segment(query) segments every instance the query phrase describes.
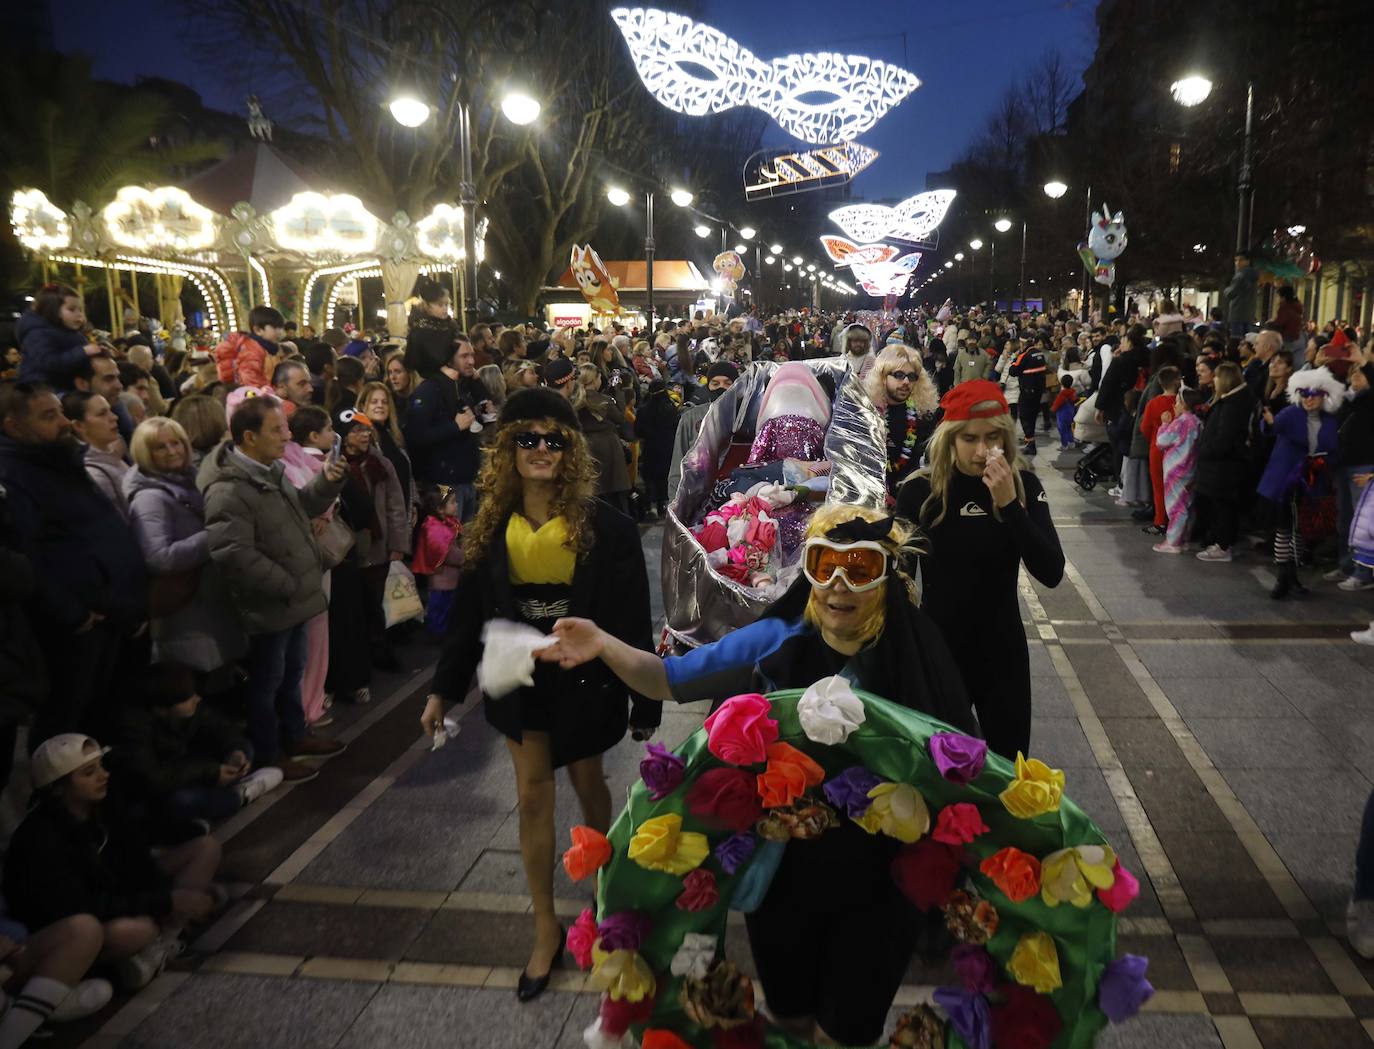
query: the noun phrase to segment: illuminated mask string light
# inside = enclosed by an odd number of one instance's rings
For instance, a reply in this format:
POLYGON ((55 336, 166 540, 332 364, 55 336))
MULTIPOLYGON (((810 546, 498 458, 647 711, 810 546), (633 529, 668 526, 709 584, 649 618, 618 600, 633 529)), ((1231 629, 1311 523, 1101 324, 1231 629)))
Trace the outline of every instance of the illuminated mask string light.
POLYGON ((917 194, 892 207, 876 204, 859 204, 846 206, 831 212, 829 216, 848 236, 858 241, 875 242, 885 238, 917 242, 925 241, 942 221, 956 195, 955 190, 936 190, 917 194))
POLYGON ((747 105, 767 113, 787 132, 810 144, 827 144, 851 140, 866 131, 921 84, 918 78, 899 67, 864 57, 826 52, 794 55, 765 62, 721 31, 678 14, 650 8, 619 8, 610 12, 626 41, 642 81, 660 103, 676 112, 698 116, 747 105))

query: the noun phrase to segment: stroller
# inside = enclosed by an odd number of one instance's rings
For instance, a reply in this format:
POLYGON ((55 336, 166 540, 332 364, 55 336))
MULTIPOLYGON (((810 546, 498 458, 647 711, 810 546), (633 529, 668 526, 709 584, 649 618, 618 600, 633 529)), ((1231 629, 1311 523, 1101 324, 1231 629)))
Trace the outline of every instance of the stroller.
POLYGON ((1116 478, 1116 453, 1108 437, 1105 426, 1097 422, 1095 418, 1097 396, 1095 391, 1079 405, 1074 422, 1074 435, 1076 440, 1089 443, 1074 472, 1074 481, 1083 491, 1092 491, 1100 480, 1116 478))

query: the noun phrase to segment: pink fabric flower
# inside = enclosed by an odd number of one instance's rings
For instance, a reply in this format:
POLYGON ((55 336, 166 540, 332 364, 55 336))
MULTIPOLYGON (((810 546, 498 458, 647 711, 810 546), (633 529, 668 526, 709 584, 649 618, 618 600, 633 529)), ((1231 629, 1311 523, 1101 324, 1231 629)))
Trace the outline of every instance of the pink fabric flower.
POLYGON ((758 694, 743 694, 729 699, 705 720, 704 725, 708 734, 708 750, 719 759, 732 765, 750 765, 765 761, 768 746, 778 740, 779 730, 778 723, 770 717, 771 705, 765 696, 758 694))
POLYGON ((932 836, 935 840, 952 845, 970 844, 978 835, 988 832, 989 828, 985 825, 976 804, 961 802, 948 805, 940 811, 932 836))
POLYGON ((1106 889, 1099 889, 1096 894, 1101 902, 1110 910, 1116 913, 1123 911, 1139 894, 1139 882, 1130 872, 1123 867, 1118 860, 1113 867, 1114 880, 1112 886, 1106 889))
POLYGON ((584 909, 569 929, 566 936, 566 946, 580 969, 589 970, 592 966, 592 947, 598 937, 598 929, 592 909, 584 909))
POLYGON ((719 521, 709 520, 696 531, 696 538, 704 550, 709 553, 716 550, 723 549, 728 545, 727 533, 725 524, 719 521))

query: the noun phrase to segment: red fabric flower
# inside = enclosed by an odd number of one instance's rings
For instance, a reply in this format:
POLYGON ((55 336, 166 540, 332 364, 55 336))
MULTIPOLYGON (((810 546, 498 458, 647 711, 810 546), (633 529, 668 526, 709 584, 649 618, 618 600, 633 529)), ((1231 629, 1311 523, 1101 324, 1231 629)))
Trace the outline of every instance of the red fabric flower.
POLYGON ((674 1032, 662 1029, 649 1028, 644 1030, 641 1042, 641 1049, 691 1049, 693 1048, 674 1032))
POLYGON ((758 794, 755 776, 741 768, 713 768, 701 774, 688 791, 686 802, 691 815, 707 825, 739 832, 751 828, 763 814, 758 794))
POLYGON ((1026 987, 1014 984, 999 986, 998 991, 1004 998, 1004 1004, 991 1008, 991 1023, 993 1043, 996 1049, 1047 1049, 1062 1030, 1063 1022, 1051 1000, 1026 987))
POLYGON ((638 1002, 632 1003, 625 999, 618 1001, 611 999, 608 994, 603 994, 600 1001, 599 1014, 602 1032, 616 1038, 622 1036, 631 1024, 646 1022, 653 1013, 655 1002, 654 997, 647 995, 638 1002))
POLYGON ((715 907, 719 899, 719 892, 715 876, 710 870, 698 867, 683 877, 684 890, 676 900, 676 906, 685 911, 705 911, 715 907))
POLYGON ((913 844, 903 846, 891 864, 891 874, 898 887, 921 910, 942 906, 948 901, 962 868, 959 848, 928 837, 913 844))
POLYGON ((820 785, 824 779, 824 770, 817 763, 795 747, 778 741, 767 748, 767 769, 757 776, 757 788, 765 807, 777 807, 789 805, 802 796, 809 787, 820 785))
POLYGON ((764 1049, 764 1033, 757 1018, 753 1021, 727 1029, 717 1028, 712 1030, 715 1049, 764 1049))
POLYGON ((723 762, 734 765, 748 765, 763 762, 767 756, 767 747, 778 739, 778 723, 771 716, 771 704, 765 696, 758 694, 741 694, 728 699, 704 721, 704 726, 708 735, 708 750, 723 762))
POLYGON ((704 550, 709 553, 716 550, 725 549, 729 544, 726 525, 718 521, 709 521, 699 528, 695 534, 698 541, 704 550))
POLYGON ((598 928, 592 909, 584 909, 569 929, 566 938, 566 946, 580 969, 589 970, 592 966, 592 948, 598 936, 598 928))
POLYGON ((593 828, 578 825, 571 829, 572 846, 563 854, 563 864, 568 875, 575 881, 583 880, 609 862, 612 854, 612 848, 606 836, 593 828))
POLYGON ((971 803, 962 802, 948 805, 940 811, 935 828, 931 835, 934 840, 952 845, 960 845, 970 843, 980 834, 988 832, 989 829, 982 820, 978 807, 971 803))
POLYGON ((1038 859, 1014 847, 1006 847, 983 861, 980 868, 1009 899, 1019 904, 1040 892, 1040 863, 1038 859))

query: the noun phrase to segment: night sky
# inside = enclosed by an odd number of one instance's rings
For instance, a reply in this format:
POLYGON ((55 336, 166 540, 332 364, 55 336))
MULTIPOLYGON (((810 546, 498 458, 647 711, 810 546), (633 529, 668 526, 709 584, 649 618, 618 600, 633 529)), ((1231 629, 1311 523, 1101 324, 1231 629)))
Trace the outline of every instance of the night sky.
MULTIPOLYGON (((1062 51, 1070 69, 1082 71, 1094 45, 1093 0, 968 0, 959 4, 936 0, 706 0, 706 19, 766 60, 795 52, 831 50, 860 54, 904 65, 924 81, 921 87, 859 140, 881 151, 882 157, 855 182, 856 197, 903 197, 924 189, 926 171, 944 170, 962 152, 1007 85, 1019 79, 1022 67, 1053 45, 1062 51)), ((130 83, 137 75, 153 75, 190 84, 212 108, 241 112, 243 85, 228 82, 221 71, 234 63, 232 55, 190 47, 164 5, 145 0, 114 4, 104 0, 51 0, 57 48, 95 54, 97 75, 130 83)), ((774 127, 767 144, 783 146, 794 142, 774 127)))

